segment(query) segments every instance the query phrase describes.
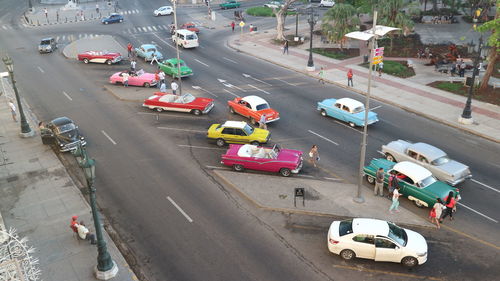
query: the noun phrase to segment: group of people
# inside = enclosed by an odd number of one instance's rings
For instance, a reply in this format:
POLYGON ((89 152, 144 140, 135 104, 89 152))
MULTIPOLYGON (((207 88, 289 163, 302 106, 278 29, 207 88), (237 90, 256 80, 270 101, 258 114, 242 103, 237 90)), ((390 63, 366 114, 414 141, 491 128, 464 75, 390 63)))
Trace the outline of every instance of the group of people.
POLYGON ((88 240, 93 245, 97 244, 95 234, 91 233, 87 227, 85 225, 83 220, 80 220, 80 222, 78 222, 78 216, 73 216, 70 224, 70 228, 74 231, 73 232, 77 234, 80 239, 84 240, 88 240))
MULTIPOLYGON (((157 82, 157 86, 160 90, 160 92, 166 93, 167 88, 166 83, 166 78, 165 80, 166 75, 163 71, 159 70, 158 69, 155 73, 155 81, 157 82)), ((177 93, 178 88, 179 90, 179 86, 176 82, 175 79, 172 79, 170 86, 172 90, 172 92, 175 96, 177 93)))

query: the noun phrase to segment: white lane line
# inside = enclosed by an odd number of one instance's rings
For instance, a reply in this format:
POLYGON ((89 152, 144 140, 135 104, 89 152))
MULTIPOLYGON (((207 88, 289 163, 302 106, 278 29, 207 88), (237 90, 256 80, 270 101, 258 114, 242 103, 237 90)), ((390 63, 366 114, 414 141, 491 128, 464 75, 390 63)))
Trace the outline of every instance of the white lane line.
POLYGON ((233 87, 241 91, 246 92, 247 92, 247 91, 234 85, 231 85, 231 87, 233 87))
POLYGON ((207 66, 205 67, 209 67, 210 66, 202 62, 197 59, 194 60, 201 64, 207 66))
POLYGON ((494 188, 490 186, 480 182, 474 179, 471 179, 471 181, 472 181, 483 186, 488 188, 499 193, 500 193, 500 190, 494 188))
POLYGON ((223 58, 223 59, 231 62, 235 64, 237 64, 237 62, 228 58, 224 57, 223 58))
POLYGON ((372 111, 382 107, 382 105, 381 105, 374 107, 370 109, 372 111))
POLYGON ((175 206, 180 213, 191 223, 194 221, 182 210, 183 209, 179 207, 175 201, 168 196, 166 197, 170 202, 171 204, 175 206))
POLYGON ((39 66, 37 67, 40 72, 42 73, 46 72, 39 66))
POLYGON ((154 30, 150 27, 152 26, 147 26, 147 29, 151 32, 154 30))
POLYGON ((155 30, 153 31, 157 31, 157 28, 154 26, 151 27, 155 30))
POLYGON ((361 134, 364 133, 344 123, 337 120, 335 120, 333 121, 345 127, 355 131, 361 134))
POLYGON ((72 101, 72 99, 67 93, 63 91, 62 93, 70 100, 72 101))
POLYGON ((166 41, 164 40, 156 34, 154 33, 152 34, 155 36, 160 40, 166 44, 170 47, 174 49, 176 49, 176 48, 166 41))
POLYGON ((249 86, 256 89, 257 90, 265 93, 269 95, 270 95, 270 93, 266 91, 254 86, 250 84, 247 85, 249 86))
POLYGON ((293 84, 292 84, 284 80, 277 78, 273 78, 276 80, 280 81, 284 83, 295 87, 297 85, 293 84))
POLYGON ((243 73, 243 75, 244 77, 252 79, 261 83, 265 84, 269 86, 272 86, 272 84, 266 82, 259 79, 255 78, 250 75, 243 73))
POLYGON ((192 88, 199 90, 201 90, 215 97, 219 97, 218 96, 207 90, 202 88, 199 86, 193 85, 192 88))
POLYGON ((206 131, 196 130, 183 129, 167 127, 157 127, 158 129, 171 130, 185 131, 190 132, 202 133, 206 133, 206 131))
POLYGON ((241 96, 237 95, 226 89, 223 89, 223 90, 236 97, 240 97, 241 96))
POLYGON ((475 210, 470 207, 467 206, 462 203, 458 202, 457 204, 466 208, 472 211, 477 214, 482 216, 496 223, 498 223, 498 221, 483 214, 478 211, 475 210))
POLYGON ((112 144, 116 145, 117 143, 103 130, 100 131, 109 139, 112 144))
POLYGON ((310 133, 315 135, 325 140, 334 144, 338 146, 339 144, 321 135, 310 130, 307 131, 310 132, 310 133))
POLYGON ((314 176, 308 175, 297 175, 295 176, 299 177, 314 178, 314 176))
POLYGON ((337 181, 341 181, 342 179, 337 178, 323 177, 324 179, 328 180, 337 181))
POLYGON ((199 146, 185 145, 178 145, 179 147, 192 148, 204 149, 215 150, 227 150, 223 148, 207 147, 199 146))

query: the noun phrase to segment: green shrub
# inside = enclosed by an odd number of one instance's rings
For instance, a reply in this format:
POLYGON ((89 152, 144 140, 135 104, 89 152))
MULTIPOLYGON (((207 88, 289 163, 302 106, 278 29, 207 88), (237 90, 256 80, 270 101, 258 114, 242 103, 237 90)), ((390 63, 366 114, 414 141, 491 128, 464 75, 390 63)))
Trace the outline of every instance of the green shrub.
MULTIPOLYGON (((413 68, 410 68, 406 66, 406 62, 404 61, 384 61, 383 64, 383 73, 393 75, 398 77, 405 78, 410 77, 415 75, 413 68)), ((360 64, 368 69, 369 65, 369 64, 360 64)), ((378 69, 375 65, 375 70, 378 69)))
POLYGON ((452 82, 441 82, 435 85, 435 87, 439 89, 454 93, 457 93, 462 95, 466 95, 466 91, 464 89, 463 83, 459 82, 458 83, 452 82))
MULTIPOLYGON (((254 16, 269 17, 275 17, 275 15, 272 8, 271 8, 260 6, 256 7, 254 7, 248 8, 245 12, 246 14, 254 16)), ((288 10, 287 15, 295 15, 296 13, 297 12, 289 11, 288 10)))

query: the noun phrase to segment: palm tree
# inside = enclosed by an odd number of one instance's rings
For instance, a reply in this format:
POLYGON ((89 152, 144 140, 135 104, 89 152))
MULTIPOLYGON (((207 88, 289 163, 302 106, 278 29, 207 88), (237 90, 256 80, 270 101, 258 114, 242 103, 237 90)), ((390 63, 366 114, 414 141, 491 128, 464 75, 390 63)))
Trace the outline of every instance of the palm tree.
POLYGON ((322 30, 324 34, 327 34, 328 40, 334 42, 340 42, 340 47, 342 50, 345 40, 345 34, 359 29, 358 27, 360 23, 356 8, 349 4, 336 4, 325 13, 322 20, 322 30))
MULTIPOLYGON (((404 0, 380 0, 378 4, 379 17, 378 24, 399 28, 405 37, 409 33, 413 30, 414 23, 411 19, 407 14, 403 12, 403 8, 405 8, 404 0)), ((394 35, 390 35, 390 49, 392 50, 393 43, 393 39, 394 35)))

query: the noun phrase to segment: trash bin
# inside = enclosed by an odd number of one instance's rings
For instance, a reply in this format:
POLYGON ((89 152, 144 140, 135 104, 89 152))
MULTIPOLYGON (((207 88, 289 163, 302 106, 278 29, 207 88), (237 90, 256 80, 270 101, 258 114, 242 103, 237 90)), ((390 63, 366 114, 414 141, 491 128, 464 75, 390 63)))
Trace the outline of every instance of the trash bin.
POLYGON ((364 55, 363 57, 363 61, 365 64, 368 63, 368 55, 364 55))

